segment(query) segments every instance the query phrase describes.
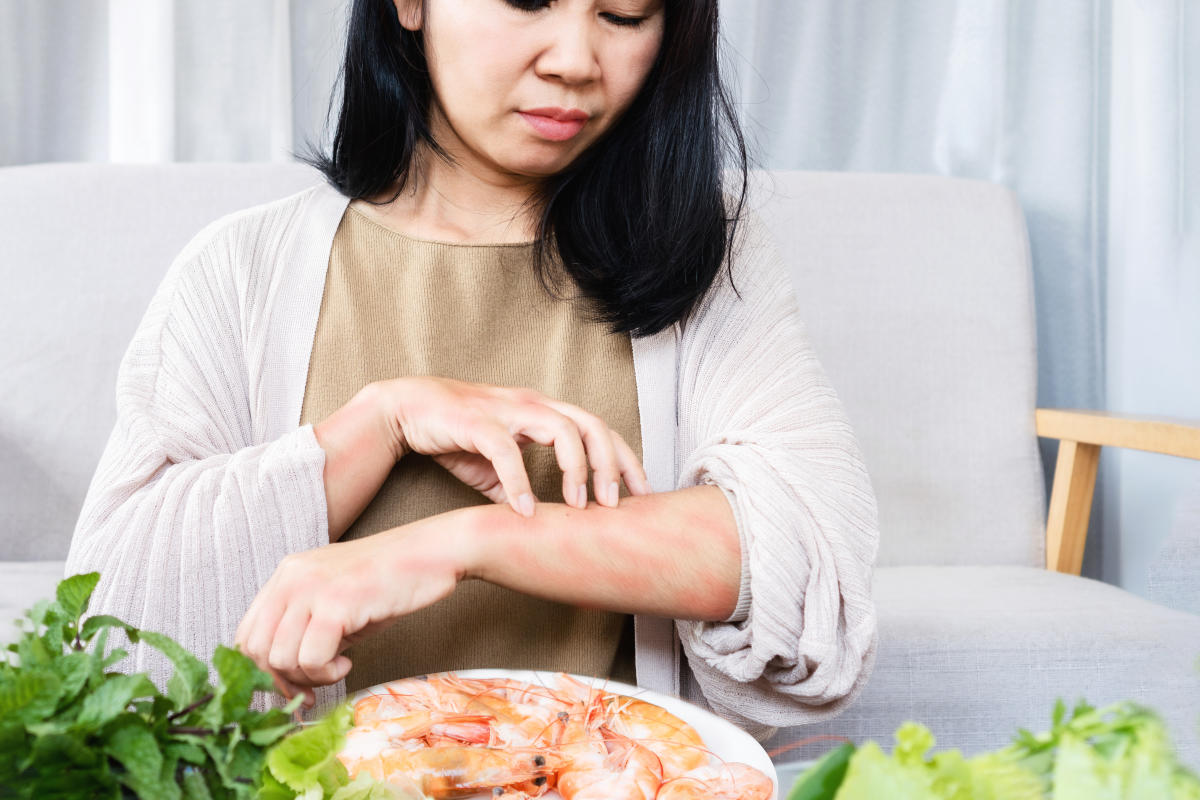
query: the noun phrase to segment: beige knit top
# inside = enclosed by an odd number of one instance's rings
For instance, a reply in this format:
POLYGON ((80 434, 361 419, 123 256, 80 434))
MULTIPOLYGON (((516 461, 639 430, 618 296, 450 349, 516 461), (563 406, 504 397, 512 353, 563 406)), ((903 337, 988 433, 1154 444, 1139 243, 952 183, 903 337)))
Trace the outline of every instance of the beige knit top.
MULTIPOLYGON (((367 383, 408 375, 435 375, 488 384, 528 387, 589 410, 608 422, 641 458, 640 422, 631 341, 584 317, 588 302, 564 286, 562 299, 551 298, 532 271, 532 244, 496 245, 449 244, 416 239, 387 228, 352 201, 334 236, 303 400, 300 425, 318 422, 340 407, 367 383)), ((560 670, 633 682, 632 616, 551 603, 478 580, 461 584, 449 598, 408 616, 347 651, 354 665, 346 683, 348 692, 404 676, 454 669, 493 667, 560 670)), ((457 508, 490 502, 426 456, 410 453, 397 464, 374 499, 342 538, 359 538, 457 508)), ((544 502, 561 502, 562 473, 551 448, 534 444, 525 449, 525 462, 536 498, 544 502)))

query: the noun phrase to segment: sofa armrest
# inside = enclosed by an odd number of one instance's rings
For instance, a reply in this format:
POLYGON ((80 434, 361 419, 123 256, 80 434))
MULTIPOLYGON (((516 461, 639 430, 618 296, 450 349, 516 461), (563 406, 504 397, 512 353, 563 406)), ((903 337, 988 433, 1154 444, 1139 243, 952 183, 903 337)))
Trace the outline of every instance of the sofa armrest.
POLYGON ((1106 445, 1135 449, 1200 460, 1200 423, 1166 418, 1095 411, 1060 409, 1036 409, 1036 430, 1039 437, 1061 439, 1055 471, 1046 528, 1046 569, 1080 575, 1101 447, 1106 445))

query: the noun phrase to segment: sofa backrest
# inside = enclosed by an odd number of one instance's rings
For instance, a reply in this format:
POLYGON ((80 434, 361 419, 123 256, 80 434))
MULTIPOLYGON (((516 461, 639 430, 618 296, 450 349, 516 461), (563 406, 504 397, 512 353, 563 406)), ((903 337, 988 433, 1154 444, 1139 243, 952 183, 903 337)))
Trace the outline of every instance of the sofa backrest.
POLYGON ((1036 336, 1031 261, 1023 214, 1012 190, 985 182, 927 175, 801 172, 776 172, 758 175, 751 209, 765 218, 790 269, 801 312, 817 354, 844 403, 863 450, 880 509, 880 565, 1013 564, 1036 566, 1044 563, 1045 490, 1034 425, 1036 398, 1036 336))
MULTIPOLYGON (((880 501, 881 564, 1040 563, 1044 500, 1033 422, 1036 368, 1031 277, 1023 219, 1011 192, 991 184, 929 176, 805 172, 760 174, 754 209, 770 223, 792 272, 802 313, 815 347, 851 417, 880 501)), ((302 164, 191 164, 157 165, 51 164, 0 169, 0 238, 6 283, 0 305, 0 561, 63 559, 90 479, 115 419, 115 379, 120 360, 169 263, 195 233, 222 214, 288 195, 321 180, 319 173, 302 164)))

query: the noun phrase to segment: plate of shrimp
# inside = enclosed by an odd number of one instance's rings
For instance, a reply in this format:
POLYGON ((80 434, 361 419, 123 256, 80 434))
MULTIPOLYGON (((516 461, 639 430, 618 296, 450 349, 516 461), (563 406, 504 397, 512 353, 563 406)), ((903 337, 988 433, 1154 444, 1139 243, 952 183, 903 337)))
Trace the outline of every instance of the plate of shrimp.
POLYGON ((768 755, 749 734, 697 705, 627 684, 570 674, 520 670, 487 669, 440 673, 388 682, 353 694, 354 724, 338 757, 353 777, 365 772, 395 787, 398 798, 489 798, 493 800, 690 800, 778 800, 777 776, 768 755))

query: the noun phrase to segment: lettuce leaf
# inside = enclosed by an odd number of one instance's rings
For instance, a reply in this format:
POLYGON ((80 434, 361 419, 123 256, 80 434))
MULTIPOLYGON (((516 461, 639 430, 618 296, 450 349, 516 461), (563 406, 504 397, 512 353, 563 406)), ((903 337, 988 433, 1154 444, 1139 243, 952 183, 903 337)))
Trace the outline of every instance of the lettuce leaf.
POLYGON ((834 789, 828 777, 830 763, 823 759, 799 780, 791 797, 804 797, 808 800, 872 800, 885 797, 894 800, 1131 800, 1200 800, 1200 779, 1177 761, 1162 719, 1151 710, 1129 703, 1119 703, 1099 710, 1081 701, 1069 715, 1061 700, 1053 710, 1051 730, 1038 734, 1020 730, 1011 746, 967 759, 956 749, 933 754, 934 736, 927 727, 908 721, 895 732, 895 746, 890 756, 872 741, 851 752, 842 781, 834 789), (816 779, 824 771, 826 779, 818 786, 816 779))
POLYGON ((957 749, 929 755, 935 743, 933 733, 923 725, 907 722, 895 734, 896 746, 890 758, 874 743, 869 743, 858 750, 851 759, 845 778, 836 796, 838 800, 865 800, 882 797, 913 800, 1042 800, 1041 782, 1012 758, 987 754, 967 760, 957 749))

